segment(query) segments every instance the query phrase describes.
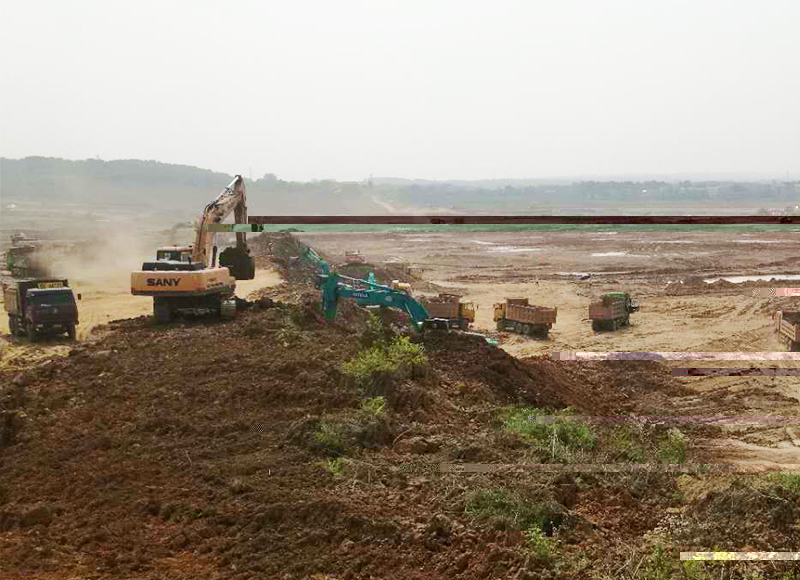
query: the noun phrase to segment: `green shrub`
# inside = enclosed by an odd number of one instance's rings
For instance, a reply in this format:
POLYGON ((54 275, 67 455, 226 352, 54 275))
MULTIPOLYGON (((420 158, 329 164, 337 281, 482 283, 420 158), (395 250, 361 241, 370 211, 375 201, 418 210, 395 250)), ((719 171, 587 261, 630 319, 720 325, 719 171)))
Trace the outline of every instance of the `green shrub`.
POLYGON ((768 481, 772 482, 786 489, 794 492, 800 494, 800 474, 790 473, 773 473, 768 476, 768 481))
POLYGON ((614 446, 624 455, 624 459, 633 463, 644 463, 646 458, 646 451, 644 447, 638 444, 632 430, 623 427, 616 432, 613 441, 614 446))
POLYGON ((590 427, 586 424, 571 418, 574 413, 571 409, 554 412, 547 409, 529 408, 506 408, 499 411, 506 431, 517 434, 540 450, 549 452, 552 459, 561 458, 564 449, 593 449, 597 443, 597 438, 591 431, 590 427), (544 416, 555 417, 554 422, 540 422, 536 419, 544 416))
POLYGON ((414 371, 426 364, 427 360, 422 347, 409 341, 409 337, 397 337, 387 345, 378 345, 360 353, 352 360, 344 363, 342 369, 344 374, 354 380, 355 384, 363 390, 370 390, 378 382, 380 378, 395 377, 405 373, 413 375, 414 371))
POLYGON ((361 410, 376 417, 383 415, 385 404, 385 398, 381 396, 370 398, 362 402, 361 406, 361 410))
POLYGON ((536 527, 528 528, 524 533, 527 547, 535 558, 544 559, 550 559, 556 555, 556 542, 552 539, 547 537, 543 531, 536 527))
POLYGON ((670 580, 676 577, 677 572, 680 568, 680 562, 670 557, 662 544, 659 543, 654 546, 652 553, 646 558, 642 567, 643 573, 642 578, 649 580, 670 580))
POLYGON ((675 464, 680 464, 685 462, 686 458, 686 436, 676 429, 672 429, 664 440, 660 442, 658 450, 658 459, 660 463, 675 464))
POLYGON ((427 361, 422 345, 416 344, 411 342, 409 337, 398 337, 391 341, 388 350, 389 358, 400 367, 406 367, 413 369, 424 366, 427 361))
POLYGON ((503 529, 539 530, 552 529, 561 524, 561 516, 552 512, 546 504, 525 502, 516 494, 504 489, 480 489, 472 493, 467 502, 465 512, 470 516, 489 520, 496 528, 503 529))
POLYGON ((381 319, 373 311, 369 311, 369 318, 366 329, 362 332, 361 340, 365 345, 372 346, 380 345, 384 343, 386 338, 385 332, 381 319))
POLYGON ((330 473, 335 477, 339 477, 343 475, 344 465, 344 461, 342 457, 337 457, 339 458, 329 459, 327 463, 327 468, 330 473))
POLYGON ((343 455, 345 448, 344 437, 342 432, 342 428, 339 424, 327 421, 321 421, 317 426, 314 435, 317 443, 322 450, 332 455, 343 455))

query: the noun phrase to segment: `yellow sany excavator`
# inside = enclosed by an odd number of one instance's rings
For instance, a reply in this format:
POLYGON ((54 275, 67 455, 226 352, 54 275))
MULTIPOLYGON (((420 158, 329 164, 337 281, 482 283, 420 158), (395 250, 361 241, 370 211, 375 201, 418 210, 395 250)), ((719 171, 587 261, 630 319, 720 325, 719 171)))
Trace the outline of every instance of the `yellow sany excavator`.
POLYGON ((154 317, 157 322, 168 322, 180 314, 206 315, 215 314, 224 319, 234 318, 236 312, 235 289, 236 280, 249 280, 255 278, 255 262, 249 253, 245 233, 236 233, 237 242, 235 247, 228 248, 217 256, 216 233, 203 230, 205 225, 220 223, 234 211, 236 223, 247 223, 247 212, 244 180, 238 174, 219 196, 206 206, 200 220, 194 245, 179 247, 162 247, 157 250, 156 261, 143 263, 142 270, 131 272, 131 291, 133 295, 154 296, 154 317))

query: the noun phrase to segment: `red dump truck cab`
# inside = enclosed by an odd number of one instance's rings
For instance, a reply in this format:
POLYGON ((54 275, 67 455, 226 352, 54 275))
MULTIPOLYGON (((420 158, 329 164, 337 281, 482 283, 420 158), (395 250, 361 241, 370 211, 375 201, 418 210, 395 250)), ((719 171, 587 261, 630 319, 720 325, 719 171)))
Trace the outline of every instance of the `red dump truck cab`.
POLYGON ((13 282, 3 286, 5 308, 9 317, 9 326, 12 335, 27 335, 32 342, 42 333, 65 333, 73 340, 76 334, 75 327, 79 322, 78 309, 75 296, 66 279, 36 279, 13 282))

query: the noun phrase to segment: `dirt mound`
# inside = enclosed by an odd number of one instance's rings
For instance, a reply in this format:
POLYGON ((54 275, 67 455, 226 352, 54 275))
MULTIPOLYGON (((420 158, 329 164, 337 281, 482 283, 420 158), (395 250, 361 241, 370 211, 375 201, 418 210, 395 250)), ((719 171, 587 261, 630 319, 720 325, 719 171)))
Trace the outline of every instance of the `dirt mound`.
POLYGON ((734 479, 728 488, 711 490, 704 498, 697 502, 692 511, 674 532, 675 538, 686 546, 686 551, 702 551, 717 545, 743 546, 742 551, 789 551, 796 543, 796 522, 800 514, 800 496, 796 491, 774 484, 756 488, 741 480, 734 479))
POLYGON ((532 373, 539 377, 546 392, 559 398, 563 404, 592 414, 605 413, 611 415, 620 415, 634 411, 636 401, 649 394, 657 393, 666 396, 680 396, 688 393, 687 389, 671 375, 670 368, 656 361, 552 361, 544 357, 533 357, 521 361, 532 373))
MULTIPOLYGON (((432 355, 436 369, 441 376, 454 383, 465 383, 464 391, 469 397, 493 404, 527 406, 546 406, 557 408, 565 406, 558 389, 548 384, 550 377, 545 377, 533 367, 513 357, 503 350, 490 346, 483 338, 453 332, 449 333, 432 333, 426 337, 425 350, 432 355)), ((550 365, 555 363, 548 361, 550 365)))
MULTIPOLYGON (((482 550, 462 517, 450 515, 437 484, 410 486, 405 476, 398 478, 389 446, 396 436, 426 428, 410 421, 404 411, 423 410, 414 418, 431 422, 457 439, 470 431, 470 419, 453 410, 463 395, 448 388, 452 380, 466 381, 488 396, 479 403, 536 404, 535 380, 522 364, 478 338, 449 334, 425 342, 431 370, 427 376, 396 384, 391 420, 361 419, 360 395, 345 386, 340 365, 361 350, 357 328, 364 328, 367 314, 357 306, 344 304, 336 325, 321 319, 316 297, 293 306, 263 301, 243 310, 234 323, 190 322, 158 327, 148 317, 112 322, 103 341, 74 348, 69 356, 28 372, 24 397, 14 396, 14 411, 21 411, 3 450, 0 489, 0 524, 6 533, 4 551, 8 565, 17 570, 92 572, 103 578, 134 574, 148 578, 173 565, 176 577, 235 577, 285 574, 286 553, 292 553, 292 578, 316 573, 389 575, 413 562, 432 571, 462 565, 461 545, 476 550, 467 560, 481 577, 482 550), (293 443, 297 422, 311 416, 314 434, 325 421, 354 427, 349 431, 363 446, 349 462, 359 487, 342 494, 315 450, 293 443), (437 531, 425 532, 433 509, 437 531), (366 461, 359 453, 378 453, 366 461)), ((520 565, 520 553, 506 550, 502 560, 520 565)), ((11 383, 15 377, 5 373, 0 382, 11 383)))
MULTIPOLYGON (((315 278, 315 271, 313 266, 301 260, 294 262, 289 259, 302 256, 303 250, 306 246, 290 233, 269 233, 265 232, 247 241, 252 254, 257 257, 269 257, 284 279, 293 284, 313 285, 315 278)), ((394 280, 411 283, 414 290, 425 292, 439 292, 442 288, 425 280, 401 265, 391 263, 379 264, 337 264, 319 250, 315 250, 322 258, 326 260, 337 273, 351 278, 368 279, 373 272, 377 282, 383 284, 389 284, 394 280)))
POLYGON ((664 293, 669 296, 713 294, 734 294, 763 296, 762 292, 766 292, 777 287, 783 287, 794 288, 800 285, 797 280, 782 280, 776 275, 768 281, 761 280, 757 281, 748 281, 736 283, 721 279, 711 283, 705 283, 701 277, 690 277, 681 282, 672 282, 666 288, 664 293))

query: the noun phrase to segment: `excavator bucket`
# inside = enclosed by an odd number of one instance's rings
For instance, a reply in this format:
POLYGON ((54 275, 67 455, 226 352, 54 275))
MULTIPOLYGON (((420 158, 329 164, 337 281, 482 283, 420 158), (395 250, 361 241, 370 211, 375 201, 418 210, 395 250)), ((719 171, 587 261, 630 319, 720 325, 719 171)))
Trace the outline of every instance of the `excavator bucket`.
POLYGON ((255 278, 255 259, 249 255, 249 251, 243 250, 236 247, 229 247, 219 254, 219 266, 229 268, 231 276, 238 280, 251 280, 255 278))

